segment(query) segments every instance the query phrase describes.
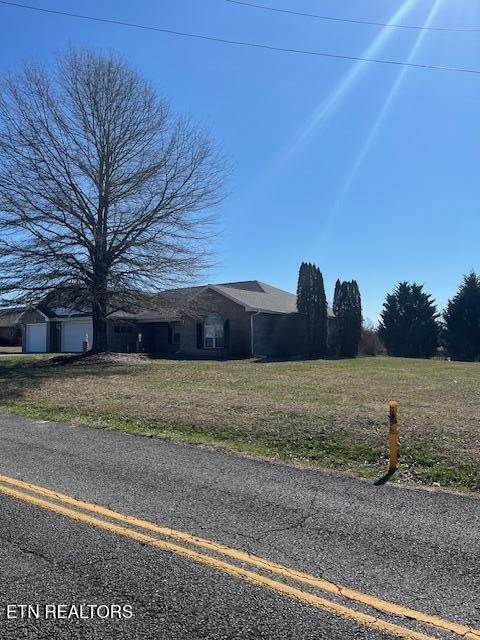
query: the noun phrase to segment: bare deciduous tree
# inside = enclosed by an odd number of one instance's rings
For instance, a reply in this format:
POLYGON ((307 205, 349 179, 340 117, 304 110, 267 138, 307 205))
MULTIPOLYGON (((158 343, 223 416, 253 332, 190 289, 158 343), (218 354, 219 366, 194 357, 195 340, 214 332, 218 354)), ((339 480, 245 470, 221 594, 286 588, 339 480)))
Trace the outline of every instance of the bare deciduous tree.
POLYGON ((35 66, 25 66, 21 74, 7 77, 1 87, 0 108, 0 303, 36 304, 50 294, 70 292, 70 302, 91 307, 94 327, 93 350, 107 350, 107 319, 112 310, 131 304, 139 291, 152 292, 176 281, 193 277, 206 262, 213 208, 221 199, 225 162, 208 137, 186 121, 172 116, 167 105, 144 79, 119 59, 83 50, 69 53, 51 73, 35 66))

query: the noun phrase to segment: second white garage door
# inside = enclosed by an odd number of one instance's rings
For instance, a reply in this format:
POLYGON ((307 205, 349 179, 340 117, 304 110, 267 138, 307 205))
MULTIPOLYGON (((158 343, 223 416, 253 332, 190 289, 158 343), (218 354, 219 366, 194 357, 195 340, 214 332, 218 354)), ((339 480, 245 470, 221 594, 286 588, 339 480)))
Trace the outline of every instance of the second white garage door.
POLYGON ((83 349, 83 342, 87 334, 90 348, 92 344, 93 334, 93 327, 91 321, 67 321, 62 323, 62 345, 61 343, 62 352, 80 353, 83 349))

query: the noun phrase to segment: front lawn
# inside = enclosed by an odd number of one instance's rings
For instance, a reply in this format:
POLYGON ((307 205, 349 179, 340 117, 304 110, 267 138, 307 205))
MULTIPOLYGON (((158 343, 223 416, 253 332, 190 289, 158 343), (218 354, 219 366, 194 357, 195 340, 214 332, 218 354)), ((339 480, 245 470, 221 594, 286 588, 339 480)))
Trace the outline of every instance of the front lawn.
POLYGON ((350 471, 371 477, 379 477, 386 470, 388 433, 388 400, 399 401, 400 463, 397 479, 461 487, 480 492, 480 364, 386 358, 359 358, 355 360, 290 362, 154 360, 121 360, 91 365, 51 365, 46 358, 37 357, 0 357, 0 411, 103 428, 120 429, 141 435, 171 437, 197 443, 207 443, 252 453, 350 471))

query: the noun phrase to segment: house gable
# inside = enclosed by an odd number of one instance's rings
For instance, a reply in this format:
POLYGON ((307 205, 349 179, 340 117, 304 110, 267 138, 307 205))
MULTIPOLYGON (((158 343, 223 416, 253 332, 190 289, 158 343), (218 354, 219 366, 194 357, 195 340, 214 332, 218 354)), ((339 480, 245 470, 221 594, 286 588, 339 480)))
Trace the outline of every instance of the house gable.
POLYGON ((250 319, 251 313, 247 312, 243 306, 236 302, 227 298, 211 288, 208 287, 195 298, 195 304, 190 306, 180 322, 181 342, 179 351, 184 353, 209 356, 214 355, 215 350, 204 348, 203 334, 199 339, 199 332, 198 325, 202 326, 208 316, 217 315, 221 317, 223 321, 228 323, 228 342, 223 349, 217 350, 217 355, 229 355, 246 356, 250 354, 250 319), (198 343, 200 338, 202 346, 199 348, 198 343))

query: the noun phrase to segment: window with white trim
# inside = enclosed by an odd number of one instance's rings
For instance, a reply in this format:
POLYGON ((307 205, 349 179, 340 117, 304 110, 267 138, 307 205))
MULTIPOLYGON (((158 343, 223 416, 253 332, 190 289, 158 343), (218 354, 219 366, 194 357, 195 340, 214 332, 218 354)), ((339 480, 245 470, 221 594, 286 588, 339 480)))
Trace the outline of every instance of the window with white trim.
POLYGON ((204 322, 204 348, 208 349, 223 348, 224 346, 224 322, 222 317, 218 315, 209 315, 204 322))
POLYGON ((177 346, 181 344, 180 324, 179 322, 175 322, 173 323, 172 324, 172 344, 177 346))
POLYGON ((172 322, 168 324, 168 345, 174 345, 179 346, 181 342, 180 326, 180 322, 172 322))

